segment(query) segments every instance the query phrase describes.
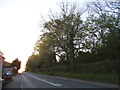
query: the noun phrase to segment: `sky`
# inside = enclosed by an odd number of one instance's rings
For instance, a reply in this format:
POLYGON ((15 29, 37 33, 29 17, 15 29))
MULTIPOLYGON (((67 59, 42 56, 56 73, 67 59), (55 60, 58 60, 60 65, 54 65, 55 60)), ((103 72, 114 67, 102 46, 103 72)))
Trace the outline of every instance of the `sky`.
MULTIPOLYGON (((45 17, 48 15, 50 9, 57 11, 58 10, 58 6, 57 3, 58 3, 62 0, 0 0, 0 51, 2 51, 4 55, 5 59, 6 57, 5 61, 10 62, 11 62, 17 58, 21 61, 21 71, 24 70, 25 66, 29 56, 31 55, 34 50, 34 46, 39 37, 40 33, 41 35, 40 28, 41 15, 45 17)), ((68 0, 66 1, 70 1, 72 0, 68 0)), ((78 0, 73 0, 76 1, 78 0)))
MULTIPOLYGON (((24 70, 26 62, 27 61, 29 56, 31 55, 34 50, 34 46, 39 37, 40 33, 41 35, 40 28, 41 15, 45 17, 43 18, 47 18, 48 14, 49 14, 49 10, 52 9, 54 11, 58 11, 59 9, 57 8, 59 8, 57 4, 58 3, 62 1, 78 2, 82 0, 0 0, 0 51, 2 51, 3 52, 6 59, 4 60, 10 62, 11 62, 17 58, 22 62, 21 66, 21 71, 24 70)), ((81 1, 85 1, 87 0, 83 0, 81 1)))

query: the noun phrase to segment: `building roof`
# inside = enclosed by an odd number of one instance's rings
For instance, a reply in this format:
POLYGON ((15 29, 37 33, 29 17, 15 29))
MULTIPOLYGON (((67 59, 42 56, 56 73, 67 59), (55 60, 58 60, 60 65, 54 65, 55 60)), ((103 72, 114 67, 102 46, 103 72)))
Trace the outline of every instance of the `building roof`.
POLYGON ((1 54, 0 56, 0 60, 4 60, 5 58, 5 56, 4 58, 1 54))

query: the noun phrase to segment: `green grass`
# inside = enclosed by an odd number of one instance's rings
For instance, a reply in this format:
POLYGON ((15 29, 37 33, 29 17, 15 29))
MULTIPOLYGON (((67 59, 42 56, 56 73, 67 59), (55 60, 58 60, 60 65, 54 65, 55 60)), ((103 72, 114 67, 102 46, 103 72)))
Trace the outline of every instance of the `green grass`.
POLYGON ((118 84, 118 76, 115 74, 105 74, 91 73, 74 73, 66 72, 68 73, 58 72, 60 73, 56 72, 35 72, 33 73, 38 73, 48 75, 56 76, 69 78, 76 79, 85 80, 89 81, 93 81, 105 83, 114 84, 118 84))

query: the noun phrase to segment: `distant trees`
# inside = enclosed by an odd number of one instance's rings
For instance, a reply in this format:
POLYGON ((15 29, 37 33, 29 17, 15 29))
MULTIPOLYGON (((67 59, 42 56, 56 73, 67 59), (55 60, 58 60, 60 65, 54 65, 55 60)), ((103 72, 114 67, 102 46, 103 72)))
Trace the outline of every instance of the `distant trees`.
POLYGON ((16 67, 18 71, 20 68, 21 63, 18 58, 16 58, 12 63, 12 67, 16 67))
POLYGON ((21 63, 17 57, 11 64, 12 68, 13 66, 13 71, 14 75, 18 74, 18 71, 20 68, 21 63))
POLYGON ((28 60, 26 65, 26 67, 28 69, 28 71, 33 71, 36 70, 38 64, 41 63, 37 61, 37 56, 34 55, 31 55, 28 60), (37 62, 36 61, 37 61, 37 62))
MULTIPOLYGON (((67 68, 67 70, 76 71, 80 64, 85 63, 89 63, 102 61, 105 62, 102 66, 106 65, 105 61, 108 60, 118 60, 120 53, 120 28, 119 24, 120 24, 119 19, 120 15, 119 10, 120 3, 119 1, 114 3, 104 2, 94 2, 86 6, 88 7, 83 9, 82 10, 78 8, 76 4, 65 3, 63 2, 59 4, 60 10, 61 10, 59 14, 53 14, 52 12, 50 16, 49 14, 49 21, 45 21, 43 24, 43 33, 40 38, 37 42, 35 46, 35 52, 30 56, 26 65, 26 70, 31 71, 47 70, 47 69, 60 66, 64 67, 60 70, 66 71, 65 68, 67 68), (82 15, 86 14, 84 13, 88 13, 86 18, 83 21, 82 15), (38 54, 35 53, 37 52, 38 54)), ((79 71, 80 67, 78 70, 79 71)))

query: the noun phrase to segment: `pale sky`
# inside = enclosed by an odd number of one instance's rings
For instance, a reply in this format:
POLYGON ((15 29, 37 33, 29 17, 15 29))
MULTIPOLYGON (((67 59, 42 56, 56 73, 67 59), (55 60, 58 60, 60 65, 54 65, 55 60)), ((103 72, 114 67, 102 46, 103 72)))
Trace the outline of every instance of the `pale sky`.
MULTIPOLYGON (((29 56, 32 54, 34 46, 41 33, 40 31, 40 27, 41 15, 45 16, 44 17, 48 15, 50 9, 57 11, 58 10, 58 6, 57 3, 64 0, 0 0, 0 51, 2 51, 3 52, 6 59, 4 60, 10 62, 11 62, 16 59, 14 58, 19 58, 20 61, 21 59, 22 65, 21 70, 23 70, 25 66, 26 62, 27 61, 29 56)), ((68 0, 66 1, 70 1, 72 0, 68 0)), ((76 1, 78 0, 74 0, 72 1, 76 1)))
MULTIPOLYGON (((3 52, 6 59, 4 60, 10 62, 11 62, 16 59, 14 58, 19 58, 19 61, 20 59, 22 63, 21 67, 22 66, 21 70, 23 70, 25 66, 26 62, 27 61, 29 56, 31 55, 34 50, 33 49, 35 44, 38 39, 40 34, 41 34, 40 30, 40 26, 41 16, 42 14, 44 17, 48 16, 49 10, 51 9, 55 11, 56 11, 60 10, 57 8, 59 8, 57 4, 58 3, 62 1, 69 1, 78 2, 82 0, 0 0, 0 51, 2 51, 3 52)), ((81 1, 86 1, 84 0, 83 0, 81 1)))

